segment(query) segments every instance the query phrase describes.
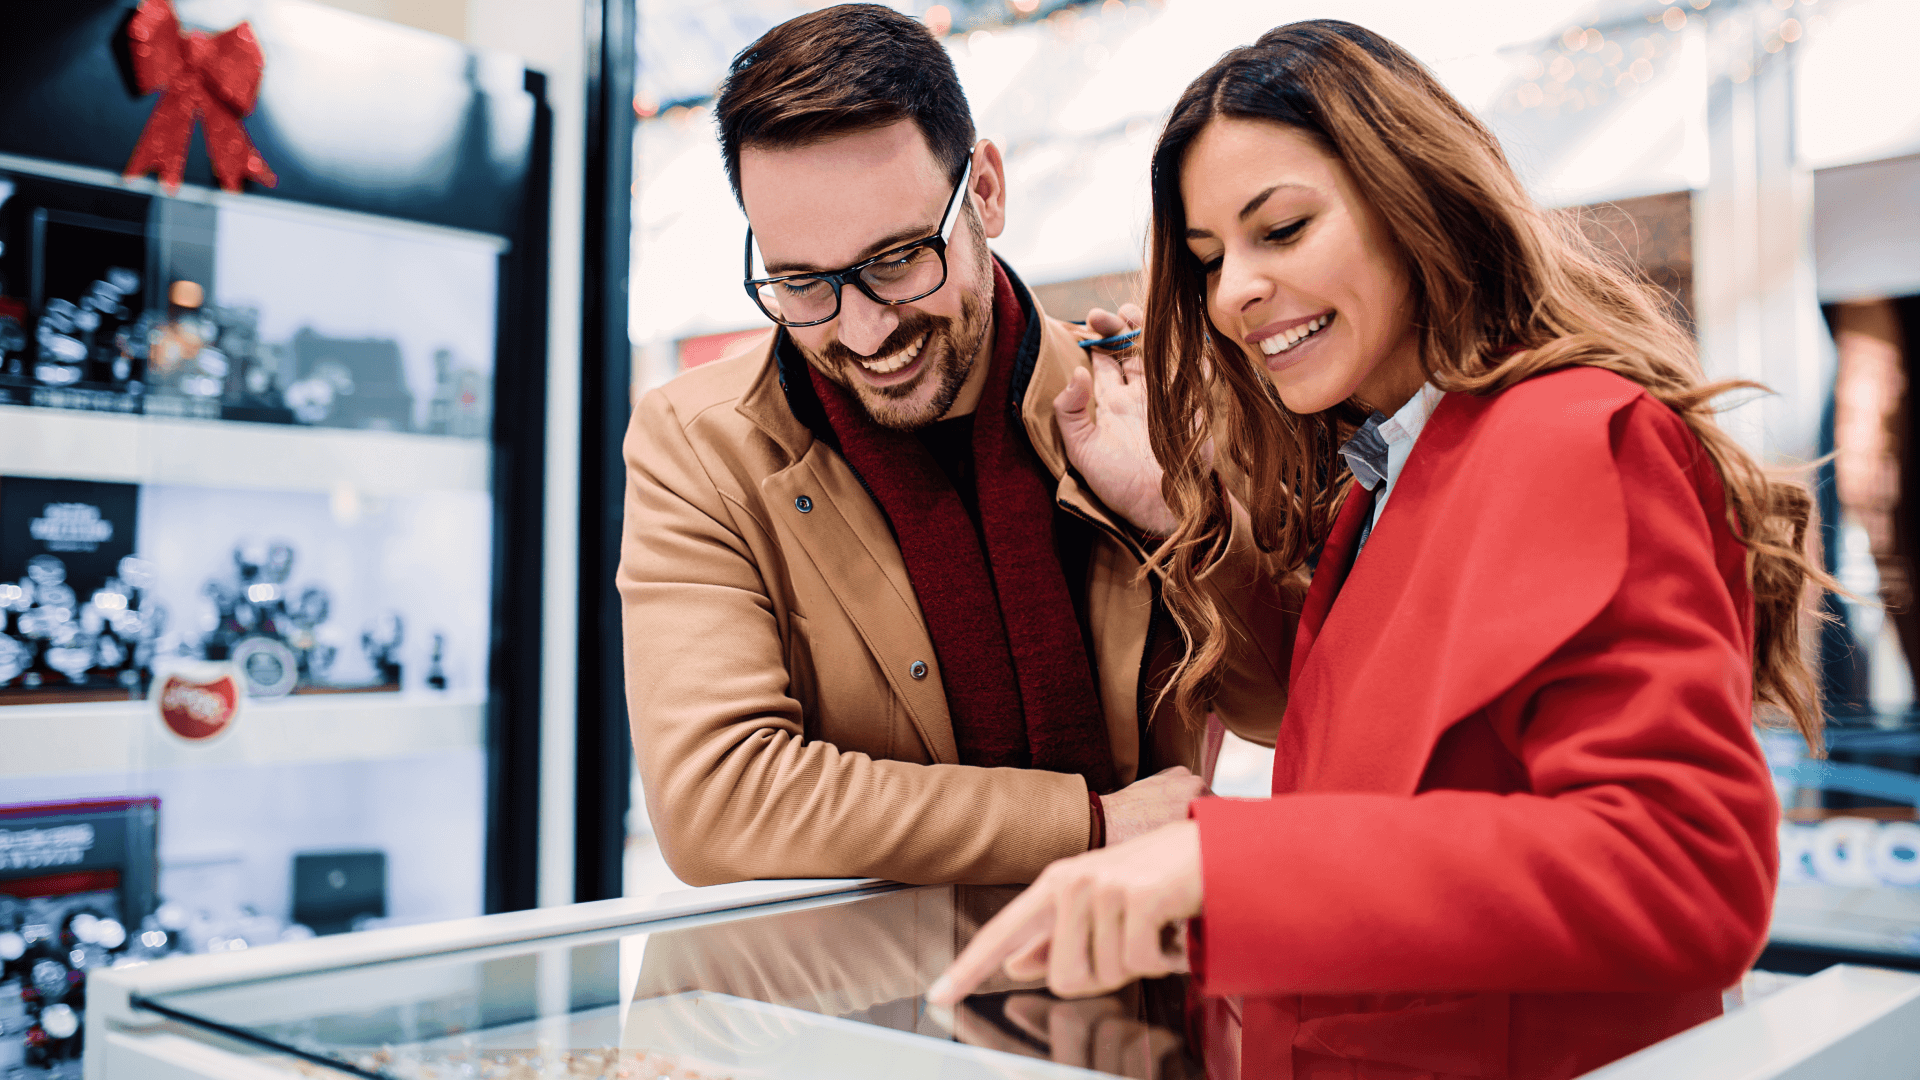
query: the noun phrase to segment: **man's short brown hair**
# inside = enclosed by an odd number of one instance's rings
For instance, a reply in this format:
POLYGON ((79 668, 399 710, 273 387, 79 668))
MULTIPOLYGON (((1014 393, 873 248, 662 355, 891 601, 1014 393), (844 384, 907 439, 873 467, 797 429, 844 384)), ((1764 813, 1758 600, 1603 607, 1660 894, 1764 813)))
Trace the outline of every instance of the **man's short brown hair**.
POLYGON ((909 119, 917 125, 951 181, 957 181, 976 137, 969 107, 946 49, 921 23, 886 7, 873 4, 843 4, 800 16, 773 28, 734 57, 715 107, 726 170, 737 201, 740 197, 739 158, 744 145, 787 150, 909 119))

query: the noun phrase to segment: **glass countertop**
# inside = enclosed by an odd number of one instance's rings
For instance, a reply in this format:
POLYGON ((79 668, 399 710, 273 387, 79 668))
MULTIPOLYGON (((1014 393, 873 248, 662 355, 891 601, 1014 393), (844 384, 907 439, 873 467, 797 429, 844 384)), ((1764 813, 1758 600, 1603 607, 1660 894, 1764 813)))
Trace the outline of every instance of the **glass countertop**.
POLYGON ((1187 1038, 1187 985, 1182 977, 1149 981, 1104 998, 1063 1002, 1033 984, 992 983, 954 1010, 928 1006, 924 992, 979 926, 1018 892, 1014 887, 879 887, 844 894, 428 956, 136 998, 133 1005, 254 1045, 293 1074, 411 1080, 482 1078, 605 1078, 609 1080, 851 1080, 872 1077, 954 1080, 1120 1076, 1199 1080, 1207 1071, 1187 1038))

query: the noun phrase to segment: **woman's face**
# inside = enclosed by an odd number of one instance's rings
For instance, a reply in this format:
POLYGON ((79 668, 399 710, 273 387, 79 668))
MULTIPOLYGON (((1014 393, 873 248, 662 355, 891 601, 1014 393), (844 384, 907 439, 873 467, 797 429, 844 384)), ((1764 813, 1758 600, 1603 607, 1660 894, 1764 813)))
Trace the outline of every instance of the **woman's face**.
POLYGON ((1187 153, 1180 176, 1189 249, 1204 273, 1209 314, 1215 333, 1237 344, 1253 362, 1264 367, 1288 410, 1300 414, 1317 413, 1355 396, 1370 407, 1392 414, 1424 381, 1406 271, 1379 214, 1362 198, 1348 169, 1296 128, 1263 121, 1216 117, 1203 128, 1187 153))

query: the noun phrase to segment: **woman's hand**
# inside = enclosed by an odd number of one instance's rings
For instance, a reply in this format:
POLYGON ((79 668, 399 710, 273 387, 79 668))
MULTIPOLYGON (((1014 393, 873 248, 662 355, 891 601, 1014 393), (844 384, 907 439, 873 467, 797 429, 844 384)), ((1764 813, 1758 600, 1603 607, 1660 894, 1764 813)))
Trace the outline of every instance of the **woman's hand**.
POLYGON ((1107 993, 1135 980, 1188 970, 1184 920, 1200 915, 1203 889, 1198 825, 1180 820, 1127 842, 1054 863, 1026 891, 986 924, 929 990, 927 999, 936 1004, 956 1004, 1002 965, 1011 978, 1028 981, 1044 975, 1052 992, 1066 998, 1107 993))
POLYGON ((955 1006, 953 1032, 959 1042, 1137 1080, 1151 1080, 1184 1075, 1177 1058, 1184 1041, 1178 1033, 1134 1018, 1124 997, 1107 996, 1064 1002, 1042 993, 1014 993, 1005 998, 998 1011, 1019 1034, 1015 1035, 967 1005, 955 1006))
MULTIPOLYGON (((1145 534, 1164 537, 1178 525, 1161 492, 1162 468, 1153 455, 1148 434, 1143 360, 1136 340, 1118 354, 1096 351, 1089 357, 1089 368, 1075 368, 1066 386, 1053 401, 1068 460, 1100 501, 1145 534)), ((1127 304, 1116 315, 1095 307, 1087 313, 1087 333, 1101 338, 1141 327, 1144 314, 1137 305, 1127 304)))

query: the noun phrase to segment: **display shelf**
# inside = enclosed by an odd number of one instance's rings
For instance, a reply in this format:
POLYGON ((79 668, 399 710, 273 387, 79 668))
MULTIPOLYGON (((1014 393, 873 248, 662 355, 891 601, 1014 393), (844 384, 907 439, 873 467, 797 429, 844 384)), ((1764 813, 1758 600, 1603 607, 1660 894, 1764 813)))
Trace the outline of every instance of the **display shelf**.
POLYGON ((491 445, 484 440, 394 432, 301 427, 226 421, 206 421, 0 405, 0 472, 10 475, 149 484, 168 484, 234 489, 339 493, 378 497, 429 491, 491 491, 491 445))
POLYGON ((128 177, 113 171, 9 153, 0 153, 0 172, 22 173, 75 183, 212 206, 237 206, 286 218, 346 228, 366 228, 484 244, 503 255, 513 248, 508 238, 489 232, 311 203, 300 202, 252 192, 229 192, 188 182, 169 187, 153 177, 128 177))
POLYGON ((377 760, 451 749, 476 748, 483 744, 485 706, 481 702, 410 693, 369 693, 294 697, 273 702, 248 702, 230 730, 206 742, 190 742, 173 736, 158 719, 151 702, 127 702, 8 706, 0 711, 0 778, 77 774, 128 773, 213 766, 377 760))
POLYGON ((1777 894, 1770 940, 1777 943, 1920 957, 1920 889, 1884 887, 1868 888, 1838 886, 1821 883, 1781 884, 1777 894))

